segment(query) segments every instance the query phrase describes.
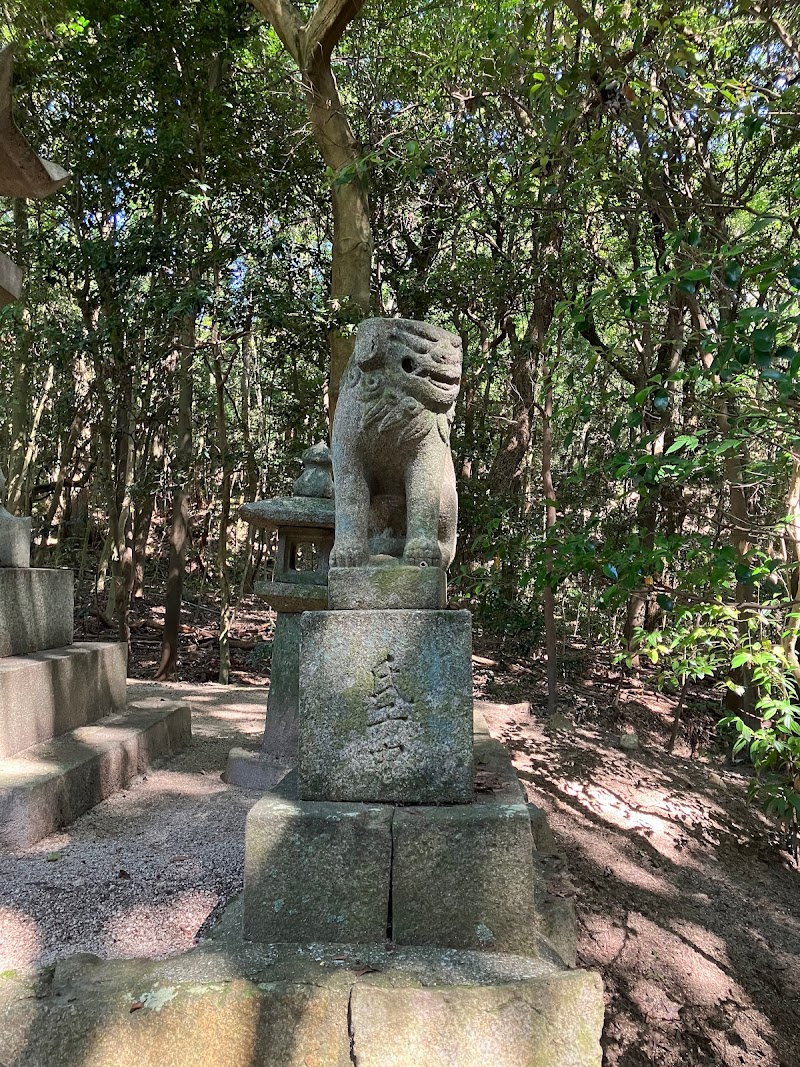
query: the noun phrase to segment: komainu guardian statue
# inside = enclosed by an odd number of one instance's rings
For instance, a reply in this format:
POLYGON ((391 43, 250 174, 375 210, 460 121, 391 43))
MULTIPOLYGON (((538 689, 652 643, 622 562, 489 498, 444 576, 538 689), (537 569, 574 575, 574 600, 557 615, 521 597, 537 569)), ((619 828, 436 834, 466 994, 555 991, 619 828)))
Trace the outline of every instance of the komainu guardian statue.
POLYGON ((332 449, 336 505, 336 531, 331 566, 352 567, 399 558, 408 565, 448 567, 455 555, 457 508, 454 467, 448 439, 461 380, 462 354, 460 338, 438 327, 414 320, 373 318, 360 323, 355 346, 344 375, 333 427, 332 449))

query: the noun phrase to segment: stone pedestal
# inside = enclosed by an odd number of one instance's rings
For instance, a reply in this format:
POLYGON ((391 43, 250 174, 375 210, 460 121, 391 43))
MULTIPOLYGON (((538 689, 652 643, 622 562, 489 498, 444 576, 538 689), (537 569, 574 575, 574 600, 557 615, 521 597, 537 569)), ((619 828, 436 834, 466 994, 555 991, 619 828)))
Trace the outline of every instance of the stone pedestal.
POLYGON ((378 944, 388 938, 399 946, 423 946, 510 953, 534 958, 539 954, 545 925, 537 909, 538 880, 531 816, 523 791, 502 744, 489 737, 478 716, 474 741, 476 766, 484 785, 471 804, 411 806, 297 800, 295 780, 289 779, 253 807, 248 817, 246 836, 244 927, 246 939, 266 943, 361 940, 378 944))
POLYGON ((73 574, 70 570, 18 568, 0 568, 0 657, 19 656, 42 650, 66 647, 73 642, 73 574))
POLYGON ((7 568, 30 568, 30 549, 32 521, 30 517, 20 518, 15 517, 0 506, 0 567, 7 568))
POLYGON ((299 795, 304 799, 398 803, 464 803, 471 800, 473 784, 471 667, 471 618, 468 612, 396 610, 306 613, 301 623, 299 795))
POLYGON ((421 568, 397 563, 393 565, 376 565, 354 568, 333 568, 328 575, 329 610, 388 610, 411 609, 432 610, 445 608, 447 601, 447 586, 445 570, 438 567, 421 568))

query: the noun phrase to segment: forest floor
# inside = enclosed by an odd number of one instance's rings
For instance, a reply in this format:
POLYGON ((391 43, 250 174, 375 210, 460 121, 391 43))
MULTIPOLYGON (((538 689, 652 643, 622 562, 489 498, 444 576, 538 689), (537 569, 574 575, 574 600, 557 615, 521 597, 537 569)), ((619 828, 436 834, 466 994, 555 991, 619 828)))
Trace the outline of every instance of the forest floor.
MULTIPOLYGON (((692 694, 687 727, 671 755, 664 750, 676 701, 657 692, 647 679, 622 679, 603 653, 569 642, 562 648, 558 730, 548 721, 544 660, 538 652, 502 646, 476 636, 475 696, 498 704, 489 715, 491 731, 507 745, 530 799, 545 809, 562 854, 552 861, 555 890, 574 899, 579 920, 578 964, 601 973, 608 1003, 603 1041, 605 1067, 711 1067, 800 1067, 800 879, 780 835, 746 799, 747 774, 715 749, 713 723, 719 713, 712 691, 692 694)), ((232 744, 257 744, 263 721, 270 627, 257 600, 238 614, 230 689, 217 685, 217 646, 204 634, 215 625, 210 608, 188 604, 178 694, 192 693, 194 742, 191 748, 33 849, 0 853, 0 970, 39 963, 82 950, 105 956, 166 955, 187 949, 241 887, 244 817, 257 796, 225 786, 218 778, 232 744)), ((159 652, 158 610, 142 604, 132 640, 131 675, 152 679, 159 652)), ((83 612, 76 638, 103 637, 100 622, 83 612)))

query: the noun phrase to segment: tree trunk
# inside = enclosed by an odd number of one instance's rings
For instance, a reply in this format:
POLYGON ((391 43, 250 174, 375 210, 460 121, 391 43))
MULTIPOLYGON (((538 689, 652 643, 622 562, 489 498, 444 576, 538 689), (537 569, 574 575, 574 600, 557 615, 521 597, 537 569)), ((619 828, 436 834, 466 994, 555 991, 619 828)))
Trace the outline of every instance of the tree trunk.
POLYGON ((225 396, 226 375, 223 368, 220 342, 215 339, 213 366, 216 394, 216 442, 219 464, 222 472, 221 503, 217 560, 219 578, 220 600, 219 650, 220 656, 218 680, 220 684, 228 684, 230 677, 230 633, 234 612, 232 601, 228 560, 228 530, 230 522, 232 473, 229 456, 225 396))
MULTIPOLYGON (((556 503, 552 467, 553 370, 550 358, 546 358, 543 369, 544 403, 542 410, 542 483, 545 500, 545 522, 546 536, 556 523, 556 503)), ((547 582, 543 592, 543 603, 545 619, 548 690, 548 715, 555 715, 557 708, 557 639, 555 615, 555 590, 552 584, 552 567, 548 566, 547 582)))
POLYGON ((788 584, 791 601, 789 606, 783 638, 783 648, 796 682, 800 686, 800 659, 798 655, 798 641, 800 637, 800 459, 795 453, 792 463, 792 471, 786 499, 787 528, 785 534, 786 553, 789 566, 788 584))
POLYGON ((165 616, 160 663, 155 676, 157 680, 169 680, 175 677, 179 647, 179 632, 189 530, 189 503, 186 482, 192 459, 193 366, 195 354, 195 315, 193 311, 184 318, 180 335, 180 353, 178 366, 179 394, 176 449, 172 465, 173 494, 169 557, 165 599, 165 616))
POLYGON ((341 377, 353 348, 353 336, 345 328, 369 313, 371 298, 371 274, 373 245, 365 171, 359 167, 361 148, 343 108, 331 66, 331 54, 346 28, 361 10, 364 0, 319 0, 307 24, 302 25, 298 11, 289 0, 251 0, 255 7, 269 20, 285 48, 295 61, 301 73, 311 127, 324 161, 334 175, 332 194, 333 218, 333 238, 330 297, 330 308, 337 322, 330 334, 331 362, 329 389, 329 423, 332 428, 341 377))

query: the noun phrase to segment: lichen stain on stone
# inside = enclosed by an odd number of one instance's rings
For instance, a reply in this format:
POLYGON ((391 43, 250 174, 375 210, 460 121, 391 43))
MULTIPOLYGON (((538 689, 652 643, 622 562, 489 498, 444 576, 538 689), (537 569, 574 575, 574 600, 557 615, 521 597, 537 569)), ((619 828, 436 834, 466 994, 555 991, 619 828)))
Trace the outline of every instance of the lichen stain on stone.
POLYGON ((142 1004, 145 1009, 158 1012, 176 997, 178 992, 174 987, 159 987, 148 992, 141 997, 142 1004))

